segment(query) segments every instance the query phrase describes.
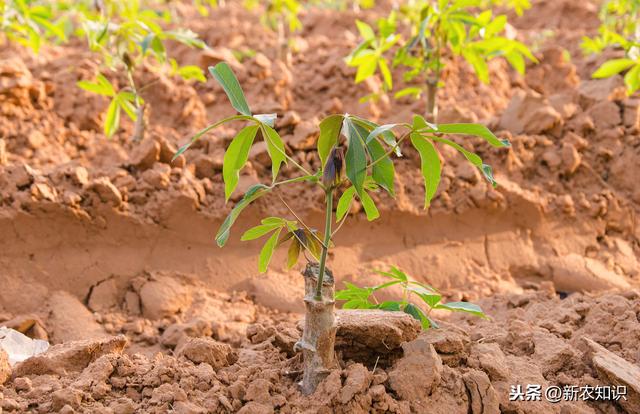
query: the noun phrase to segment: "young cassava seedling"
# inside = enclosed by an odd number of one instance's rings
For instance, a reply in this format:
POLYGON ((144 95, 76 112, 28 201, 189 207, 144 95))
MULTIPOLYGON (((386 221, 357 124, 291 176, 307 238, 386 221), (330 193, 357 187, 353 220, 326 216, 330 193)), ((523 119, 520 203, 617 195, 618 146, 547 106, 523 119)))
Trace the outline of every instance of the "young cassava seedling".
POLYGON ((171 13, 150 10, 142 1, 105 0, 82 6, 82 2, 78 2, 73 11, 79 27, 77 31, 78 35, 86 38, 89 48, 100 56, 103 68, 116 72, 123 71, 126 76, 128 86, 119 90, 100 71, 94 81, 83 80, 78 82, 78 86, 90 92, 111 98, 104 121, 104 133, 109 138, 118 130, 122 111, 134 122, 133 140, 138 141, 143 138, 146 124, 145 113, 145 103, 140 94, 146 86, 138 87, 134 79, 134 70, 144 64, 151 70, 158 72, 164 71, 187 80, 205 81, 204 72, 195 65, 179 66, 175 59, 167 57, 165 42, 171 40, 196 48, 206 48, 205 44, 194 32, 184 29, 164 30, 161 25, 171 22, 171 13))
MULTIPOLYGON (((501 34, 506 30, 507 15, 495 15, 489 7, 504 2, 493 0, 430 0, 403 4, 386 18, 377 20, 377 34, 369 24, 356 20, 358 30, 363 40, 346 59, 347 64, 357 68, 355 82, 358 83, 372 76, 379 71, 382 76, 384 91, 392 90, 393 82, 390 67, 404 67, 403 79, 406 83, 421 78, 420 86, 411 86, 396 92, 394 97, 413 96, 418 99, 424 92, 426 96, 426 118, 435 121, 437 114, 436 90, 441 86, 443 71, 451 55, 460 55, 471 65, 479 79, 485 83, 489 82, 488 60, 503 56, 520 74, 525 72, 525 59, 537 61, 525 44, 501 34), (398 31, 398 20, 407 26, 411 34, 406 41, 398 31)), ((528 0, 517 0, 506 2, 519 13, 528 6, 528 0)), ((362 100, 375 99, 380 93, 373 93, 362 100)))
POLYGON ((396 267, 392 266, 388 272, 377 271, 377 273, 392 280, 372 287, 359 287, 347 282, 344 290, 336 292, 335 299, 347 301, 343 304, 343 309, 379 309, 391 311, 401 311, 410 315, 420 322, 423 329, 438 328, 438 324, 431 318, 432 309, 441 309, 451 311, 461 311, 485 318, 487 317, 479 306, 468 302, 453 302, 441 303, 442 295, 433 287, 410 279, 408 275, 396 267), (400 286, 403 292, 401 300, 377 301, 375 293, 396 285, 400 286), (425 311, 419 306, 409 301, 411 296, 419 298, 427 307, 425 311))
MULTIPOLYGON (((165 41, 172 40, 192 47, 203 48, 207 46, 192 31, 183 29, 165 30, 161 26, 171 22, 172 14, 166 10, 151 10, 157 4, 151 0, 79 0, 42 1, 38 0, 0 1, 1 27, 7 38, 30 48, 37 54, 47 41, 67 42, 71 36, 86 38, 89 49, 98 55, 102 67, 93 81, 82 80, 77 83, 79 87, 90 92, 111 98, 104 121, 104 134, 109 138, 118 130, 122 111, 135 123, 133 138, 140 141, 144 133, 145 121, 145 104, 140 93, 147 85, 138 88, 134 80, 134 73, 137 67, 144 65, 152 71, 163 71, 187 80, 205 81, 204 72, 197 66, 192 65, 180 66, 175 60, 167 56, 165 41), (129 85, 119 89, 106 78, 105 69, 116 72, 123 71, 129 85)), ((200 0, 193 3, 202 12, 203 2, 213 5, 213 0, 200 0)))
POLYGON ((587 37, 583 38, 582 47, 585 53, 598 54, 608 47, 622 49, 625 57, 607 60, 592 74, 592 78, 608 78, 626 72, 623 79, 629 96, 640 89, 640 0, 610 0, 603 3, 600 12, 601 23, 598 36, 591 38, 587 37))
POLYGON ((298 260, 300 253, 304 252, 308 262, 304 272, 306 313, 303 335, 294 349, 303 352, 304 364, 302 387, 304 393, 312 393, 316 387, 336 365, 334 350, 336 327, 334 317, 334 278, 327 266, 328 253, 333 244, 333 238, 349 216, 350 205, 357 198, 362 204, 368 220, 375 220, 380 214, 370 193, 383 190, 393 197, 395 170, 393 156, 400 156, 400 145, 408 139, 421 158, 421 169, 425 185, 425 208, 429 205, 436 192, 441 176, 441 163, 436 144, 448 145, 459 151, 495 186, 492 170, 481 158, 445 136, 452 134, 470 135, 480 137, 496 148, 509 146, 508 141, 500 140, 483 125, 473 124, 431 124, 418 114, 411 123, 404 123, 380 125, 355 115, 345 114, 330 115, 320 122, 317 149, 321 167, 318 171, 310 171, 301 165, 287 152, 286 145, 275 128, 276 114, 253 114, 237 79, 228 65, 224 62, 208 69, 223 88, 233 107, 240 113, 218 121, 200 131, 176 152, 175 157, 183 153, 197 140, 217 126, 233 121, 242 121, 246 123, 229 144, 223 159, 223 178, 227 202, 238 185, 239 173, 247 162, 252 144, 259 138, 265 141, 271 161, 272 180, 270 185, 258 184, 250 187, 223 222, 215 238, 218 245, 223 247, 229 239, 232 226, 246 207, 258 199, 272 195, 285 205, 291 217, 268 217, 242 235, 243 241, 266 237, 266 242, 259 255, 258 264, 260 272, 266 272, 276 247, 289 242, 287 265, 291 268, 298 260), (324 193, 325 220, 322 232, 314 230, 297 215, 279 192, 279 187, 301 184, 319 187, 324 193), (281 180, 277 180, 283 164, 292 165, 300 174, 281 180), (334 200, 341 191, 334 216, 334 200), (403 131, 397 139, 393 129, 403 131))

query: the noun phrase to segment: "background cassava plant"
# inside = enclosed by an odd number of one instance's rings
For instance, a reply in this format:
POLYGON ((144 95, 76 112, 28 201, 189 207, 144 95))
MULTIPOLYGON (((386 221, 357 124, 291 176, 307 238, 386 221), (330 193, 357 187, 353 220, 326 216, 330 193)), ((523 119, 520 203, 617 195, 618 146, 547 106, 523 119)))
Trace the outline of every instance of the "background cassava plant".
POLYGON ((163 71, 187 80, 205 81, 204 73, 199 67, 194 65, 180 66, 175 59, 168 57, 166 41, 174 41, 196 48, 206 48, 205 44, 194 32, 185 29, 165 30, 162 26, 171 23, 172 15, 167 11, 154 10, 151 5, 138 0, 129 1, 121 0, 105 0, 98 3, 93 3, 76 6, 74 15, 78 23, 77 35, 85 37, 90 50, 95 52, 100 59, 102 68, 93 81, 85 80, 78 82, 78 86, 90 92, 111 98, 104 121, 104 134, 109 137, 118 130, 122 111, 135 123, 133 140, 141 140, 145 130, 144 101, 139 94, 145 86, 140 87, 135 83, 135 70, 143 65, 151 70, 159 72, 163 71), (118 90, 104 75, 103 71, 120 72, 126 76, 127 86, 118 90))
MULTIPOLYGON (((346 59, 348 65, 358 68, 354 82, 359 83, 379 72, 383 81, 383 92, 393 90, 393 80, 390 68, 400 67, 404 69, 403 80, 407 82, 419 81, 418 85, 407 87, 395 92, 395 97, 412 96, 418 98, 424 93, 426 97, 426 116, 434 120, 437 111, 436 92, 442 81, 443 70, 452 56, 462 56, 472 67, 480 80, 485 83, 489 82, 488 60, 503 56, 520 74, 525 72, 526 60, 537 61, 526 45, 506 35, 507 17, 503 14, 496 14, 492 8, 497 5, 512 7, 520 14, 530 5, 527 0, 504 1, 470 0, 432 0, 427 1, 410 1, 402 4, 387 17, 378 20, 376 29, 361 20, 356 22, 358 30, 363 40, 346 59)), ((377 98, 379 91, 363 98, 364 101, 377 98)))
POLYGON ((438 328, 438 325, 431 316, 432 310, 437 309, 464 312, 485 318, 487 317, 479 306, 468 302, 442 302, 442 295, 433 287, 413 280, 405 273, 393 265, 388 271, 375 271, 379 274, 392 280, 372 287, 359 287, 350 283, 345 283, 345 289, 336 292, 335 299, 344 300, 343 309, 378 309, 390 311, 401 311, 410 315, 420 322, 423 329, 438 328), (399 286, 402 291, 402 298, 398 300, 391 300, 379 302, 375 294, 393 286, 399 286), (418 299, 422 306, 410 300, 413 298, 418 299))
MULTIPOLYGON (((189 80, 205 81, 204 72, 197 66, 190 65, 180 66, 175 59, 168 57, 166 42, 173 41, 197 48, 206 48, 205 44, 194 32, 185 29, 165 30, 163 26, 169 25, 175 17, 163 2, 151 0, 87 0, 71 1, 9 0, 0 2, 0 12, 2 16, 2 29, 8 39, 28 47, 37 54, 48 42, 65 43, 75 36, 86 40, 88 48, 99 58, 101 68, 94 79, 78 81, 78 86, 92 93, 108 97, 110 101, 104 120, 104 134, 109 137, 118 130, 122 113, 126 114, 135 124, 133 137, 138 140, 142 138, 144 131, 144 101, 139 94, 145 86, 139 87, 134 80, 136 70, 143 65, 152 71, 163 72, 189 80), (127 86, 119 88, 107 79, 106 72, 121 73, 126 77, 127 86)), ((203 12, 206 3, 213 6, 213 1, 202 0, 195 6, 203 12)))
POLYGON ((592 78, 606 78, 620 74, 624 74, 624 81, 628 95, 632 94, 640 89, 640 0, 609 0, 602 4, 600 12, 601 25, 598 31, 598 35, 592 38, 584 37, 581 46, 586 53, 593 54, 598 54, 609 48, 621 50, 624 57, 607 60, 592 74, 592 78))
POLYGON ((295 348, 303 353, 305 365, 302 386, 304 393, 312 393, 318 384, 335 365, 333 346, 335 338, 334 309, 334 281, 332 273, 327 269, 327 257, 335 236, 349 216, 349 206, 356 198, 362 202, 368 220, 375 220, 379 215, 372 193, 383 191, 395 197, 394 182, 395 174, 394 157, 401 156, 400 147, 408 139, 421 158, 421 170, 425 187, 425 209, 429 205, 437 190, 441 175, 441 159, 437 149, 437 145, 448 145, 457 150, 482 172, 492 184, 496 184, 490 167, 476 154, 468 151, 446 136, 453 134, 479 136, 495 147, 509 146, 508 142, 497 138, 484 126, 476 124, 432 124, 417 114, 410 123, 379 125, 366 119, 350 114, 329 115, 320 122, 317 151, 321 167, 318 171, 309 171, 293 159, 287 152, 286 145, 274 127, 276 114, 254 115, 234 74, 225 62, 208 69, 224 90, 233 106, 239 114, 218 121, 195 134, 174 156, 180 155, 202 136, 216 127, 229 122, 240 121, 244 124, 227 148, 223 161, 223 177, 227 202, 237 187, 240 172, 247 163, 250 149, 257 139, 265 140, 271 161, 272 179, 270 185, 258 184, 250 187, 223 222, 215 238, 218 245, 222 247, 227 243, 232 227, 244 209, 256 200, 270 195, 276 197, 289 211, 288 217, 268 217, 242 235, 243 240, 267 238, 258 258, 259 271, 266 272, 277 246, 289 243, 287 265, 293 267, 303 251, 308 263, 304 273, 306 314, 303 336, 295 348), (319 187, 325 194, 325 218, 322 232, 315 230, 293 210, 279 192, 281 186, 291 186, 300 184, 319 187), (277 179, 283 167, 287 163, 300 173, 284 180, 277 179), (337 205, 334 201, 341 192, 337 205), (397 138, 395 130, 402 131, 397 138))

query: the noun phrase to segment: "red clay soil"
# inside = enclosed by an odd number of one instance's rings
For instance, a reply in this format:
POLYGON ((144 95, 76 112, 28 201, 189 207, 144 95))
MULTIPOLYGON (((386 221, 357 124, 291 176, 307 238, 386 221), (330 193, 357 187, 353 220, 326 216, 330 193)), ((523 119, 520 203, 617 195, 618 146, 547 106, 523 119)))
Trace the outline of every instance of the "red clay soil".
MULTIPOLYGON (((419 334, 410 319, 387 321, 366 331, 354 329, 344 314, 337 347, 342 369, 332 373, 312 397, 301 396, 297 388, 301 364, 292 347, 298 336, 303 282, 298 270, 284 271, 284 252, 277 252, 270 273, 257 275, 258 243, 240 243, 238 235, 267 215, 288 215, 275 197, 257 201, 239 220, 225 249, 214 247, 213 234, 234 203, 224 204, 221 172, 223 152, 239 125, 218 129, 171 164, 174 150, 208 122, 234 112, 215 82, 194 85, 144 70, 138 83, 155 83, 143 93, 150 106, 150 125, 144 142, 131 142, 132 125, 127 122, 111 141, 102 136, 101 121, 107 102, 74 86, 77 80, 91 78, 99 65, 80 43, 49 48, 36 57, 3 41, 0 50, 0 323, 59 345, 40 359, 8 370, 0 357, 0 412, 231 412, 608 413, 640 413, 640 369, 639 224, 635 221, 639 203, 640 100, 626 96, 621 78, 589 80, 590 72, 607 57, 585 58, 578 47, 580 37, 597 31, 597 6, 584 1, 538 1, 524 17, 511 19, 519 37, 533 45, 540 64, 529 66, 523 78, 498 59, 490 63, 491 85, 479 84, 466 64, 456 60, 445 70, 445 86, 440 93, 440 122, 482 122, 513 143, 510 149, 494 149, 479 140, 463 137, 456 140, 493 166, 500 187, 492 188, 459 156, 442 147, 443 180, 429 211, 421 210, 423 195, 418 156, 407 147, 397 165, 396 200, 379 193, 380 220, 369 223, 356 204, 353 218, 337 236, 329 265, 339 280, 371 285, 380 282, 372 271, 393 264, 440 289, 448 300, 476 300, 492 319, 484 320, 437 314, 443 327, 419 334), (553 386, 626 385, 626 401, 509 401, 510 385, 553 386), (382 337, 397 344, 388 349, 375 340, 382 337)), ((307 10, 290 67, 277 58, 277 38, 234 2, 204 18, 184 7, 185 23, 214 48, 205 52, 174 48, 183 61, 207 66, 226 59, 234 67, 254 112, 278 112, 276 126, 297 162, 312 169, 320 165, 314 150, 317 120, 336 111, 360 114, 382 123, 405 121, 425 107, 422 101, 384 99, 367 105, 357 100, 380 86, 374 81, 357 85, 342 58, 358 43, 352 19, 373 20, 380 10, 359 13, 307 10), (231 50, 259 51, 239 63, 231 50)), ((320 227, 322 195, 302 186, 281 191, 299 213, 320 227)), ((270 167, 264 143, 257 143, 240 178, 240 191, 257 182, 269 182, 270 167)), ((285 166, 281 178, 293 177, 296 171, 285 166)))

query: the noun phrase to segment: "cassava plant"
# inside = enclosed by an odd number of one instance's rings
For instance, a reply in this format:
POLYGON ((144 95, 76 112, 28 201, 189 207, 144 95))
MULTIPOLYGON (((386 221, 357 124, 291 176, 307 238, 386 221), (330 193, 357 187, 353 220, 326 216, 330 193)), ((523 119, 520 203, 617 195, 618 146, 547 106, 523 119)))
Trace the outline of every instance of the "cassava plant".
POLYGON ((412 280, 408 275, 396 267, 392 266, 389 271, 377 271, 377 273, 392 280, 372 287, 359 287, 350 283, 345 283, 346 289, 336 292, 335 299, 345 301, 343 309, 378 309, 390 311, 399 311, 407 313, 420 322, 423 329, 438 328, 438 325, 431 316, 431 312, 435 309, 464 312, 485 318, 487 317, 479 306, 468 302, 453 302, 441 303, 442 295, 432 286, 412 280), (389 300, 380 302, 376 297, 377 293, 393 286, 399 286, 402 291, 402 298, 398 300, 389 300), (423 303, 426 309, 410 301, 411 297, 416 298, 423 303))
POLYGON ((215 237, 216 242, 221 248, 228 241, 233 224, 248 205, 263 197, 274 196, 288 209, 289 217, 268 217, 242 235, 241 240, 251 240, 266 237, 266 241, 259 254, 258 265, 260 272, 266 272, 276 247, 288 243, 287 267, 295 266, 302 252, 308 262, 304 272, 306 313, 303 335, 295 348, 303 353, 304 365, 302 388, 304 393, 311 393, 330 370, 336 368, 334 357, 334 346, 336 327, 334 316, 334 276, 327 266, 327 258, 335 236, 350 215, 350 206, 356 198, 361 202, 368 220, 374 220, 380 216, 372 194, 381 190, 394 197, 394 156, 400 156, 400 145, 408 139, 420 156, 425 188, 425 209, 429 205, 436 192, 441 176, 441 161, 436 145, 448 145, 459 151, 495 186, 492 170, 481 158, 446 136, 453 134, 478 136, 496 148, 509 146, 508 142, 497 138, 484 126, 476 124, 451 124, 433 125, 417 114, 410 123, 380 125, 355 115, 343 114, 330 115, 320 122, 317 152, 321 167, 318 171, 309 171, 288 154, 285 144, 274 126, 275 114, 253 115, 236 77, 225 62, 208 69, 224 90, 232 105, 240 113, 218 121, 200 131, 176 152, 176 157, 185 151, 197 140, 217 126, 234 121, 241 121, 246 124, 230 142, 223 159, 223 178, 227 202, 238 185, 239 173, 247 163, 250 149, 257 139, 264 139, 271 160, 272 184, 258 184, 250 187, 223 222, 215 237), (324 194, 325 219, 321 231, 315 230, 296 213, 278 191, 282 186, 303 185, 319 187, 324 194), (299 173, 280 181, 278 177, 283 165, 288 165, 299 173), (394 130, 401 131, 397 139, 394 130))
MULTIPOLYGON (((437 115, 437 90, 442 84, 442 73, 453 55, 462 56, 472 67, 479 79, 485 83, 489 82, 488 60, 503 56, 519 73, 524 73, 527 59, 537 61, 526 45, 504 34, 507 24, 507 17, 503 14, 496 15, 490 7, 502 3, 512 7, 519 13, 529 6, 528 0, 519 0, 504 2, 481 0, 431 0, 427 1, 411 1, 402 4, 387 17, 377 20, 377 31, 363 21, 356 21, 358 30, 363 40, 346 59, 347 64, 357 68, 355 82, 359 83, 379 72, 383 81, 383 92, 394 89, 390 67, 404 67, 403 78, 405 82, 419 81, 418 86, 405 87, 395 93, 394 97, 412 96, 418 99, 423 93, 426 97, 426 116, 428 120, 435 120, 437 115), (409 32, 408 38, 400 32, 409 32), (402 26, 399 31, 399 22, 402 26)), ((376 92, 363 98, 364 101, 377 98, 380 92, 376 92)))
POLYGON ((133 140, 138 141, 143 138, 146 124, 145 113, 145 103, 140 93, 146 86, 139 87, 134 80, 134 74, 137 68, 144 65, 157 72, 164 71, 187 80, 205 81, 204 72, 196 65, 179 66, 175 59, 168 57, 165 42, 171 40, 184 44, 190 47, 205 48, 205 43, 193 32, 186 29, 164 30, 162 24, 171 23, 171 13, 152 10, 148 5, 138 0, 105 0, 75 7, 75 17, 79 24, 77 34, 86 38, 89 48, 101 58, 102 68, 94 81, 81 80, 77 86, 90 92, 105 96, 111 100, 106 113, 104 124, 104 134, 110 138, 119 128, 122 111, 134 122, 133 140), (122 72, 126 76, 127 86, 118 90, 101 72, 106 69, 115 72, 122 72))
POLYGON ((592 78, 606 78, 624 73, 624 82, 629 96, 640 89, 640 0, 610 0, 603 3, 600 12, 601 24, 598 35, 592 38, 584 37, 581 46, 586 53, 597 54, 608 48, 618 49, 622 51, 624 57, 607 60, 592 74, 592 78))
MULTIPOLYGON (((118 130, 122 111, 135 123, 133 138, 138 141, 143 137, 145 125, 145 104, 140 93, 147 85, 139 87, 133 79, 137 68, 143 65, 156 72, 163 71, 187 80, 205 81, 204 72, 197 66, 191 65, 181 66, 166 54, 166 41, 175 41, 191 47, 202 48, 207 46, 192 31, 184 29, 164 30, 162 26, 171 23, 172 15, 162 2, 151 0, 65 0, 53 1, 31 0, 0 1, 1 27, 8 39, 28 47, 37 54, 45 43, 53 41, 64 43, 74 36, 86 39, 89 49, 98 55, 102 67, 93 80, 80 80, 78 86, 92 93, 105 96, 110 99, 104 122, 104 132, 109 138, 118 130), (110 82, 105 75, 106 70, 123 74, 126 78, 127 86, 120 88, 110 82)), ((203 13, 204 3, 211 6, 216 3, 212 0, 200 0, 193 3, 203 13)))
POLYGON ((8 40, 18 43, 31 49, 34 53, 38 53, 41 47, 48 42, 53 41, 65 42, 68 37, 65 29, 68 23, 66 16, 59 13, 59 4, 52 1, 6 0, 1 0, 0 4, 1 28, 8 40))

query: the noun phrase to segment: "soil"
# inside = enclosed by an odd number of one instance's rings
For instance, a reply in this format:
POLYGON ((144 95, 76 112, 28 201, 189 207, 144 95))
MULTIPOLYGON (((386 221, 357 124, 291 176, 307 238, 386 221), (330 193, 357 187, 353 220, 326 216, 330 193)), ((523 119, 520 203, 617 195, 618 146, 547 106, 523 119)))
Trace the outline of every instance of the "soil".
MULTIPOLYGON (((481 304, 490 320, 436 313, 441 328, 420 333, 411 319, 385 320, 365 330, 349 325, 351 314, 340 315, 337 345, 340 368, 331 373, 311 397, 298 392, 301 362, 292 345, 300 338, 303 282, 299 269, 285 271, 283 250, 276 253, 270 273, 257 275, 258 242, 240 242, 237 236, 264 216, 288 214, 275 197, 259 200, 240 217, 224 250, 214 246, 214 233, 234 203, 224 203, 221 170, 224 149, 240 125, 219 128, 171 164, 174 150, 208 122, 234 112, 215 82, 193 85, 143 69, 138 83, 154 85, 142 93, 149 104, 150 124, 144 141, 132 142, 133 125, 126 122, 113 139, 105 139, 100 125, 107 102, 72 85, 78 80, 92 77, 99 64, 81 43, 45 48, 38 57, 3 41, 0 52, 0 323, 56 345, 39 359, 9 368, 0 352, 0 412, 235 412, 624 413, 640 413, 640 341, 639 202, 640 99, 626 96, 621 78, 590 80, 590 72, 615 51, 596 58, 583 56, 578 46, 581 36, 597 32, 597 5, 590 2, 540 0, 523 16, 510 19, 519 38, 531 44, 539 61, 521 77, 500 60, 490 62, 491 84, 480 84, 465 63, 454 59, 445 72, 445 86, 440 92, 440 122, 481 122, 512 142, 511 149, 494 149, 479 140, 463 137, 456 140, 493 166, 499 186, 493 189, 460 156, 443 148, 443 180, 429 211, 422 210, 423 193, 418 156, 407 147, 397 164, 396 199, 376 195, 382 218, 369 223, 358 205, 336 240, 329 264, 339 284, 350 281, 369 286, 381 281, 373 271, 393 264, 442 291, 446 301, 470 300, 481 304), (625 385, 626 401, 509 401, 510 386, 553 386, 625 385)), ((316 169, 319 163, 314 148, 317 121, 329 113, 350 112, 382 123, 408 119, 425 108, 423 101, 385 99, 363 105, 358 99, 380 87, 376 81, 353 85, 354 70, 342 60, 357 43, 353 18, 371 20, 384 13, 385 5, 358 13, 311 9, 305 12, 290 66, 279 59, 277 37, 234 1, 204 18, 188 7, 179 7, 186 24, 213 48, 203 52, 172 46, 181 61, 206 66, 226 59, 233 66, 255 113, 279 113, 276 126, 298 163, 316 169), (256 55, 238 61, 231 50, 254 50, 256 55)), ((319 227, 322 223, 322 194, 300 186, 281 191, 298 213, 319 227)), ((269 180, 270 168, 265 147, 258 142, 240 179, 240 189, 269 180)), ((294 177, 295 170, 284 166, 281 178, 294 177)))

